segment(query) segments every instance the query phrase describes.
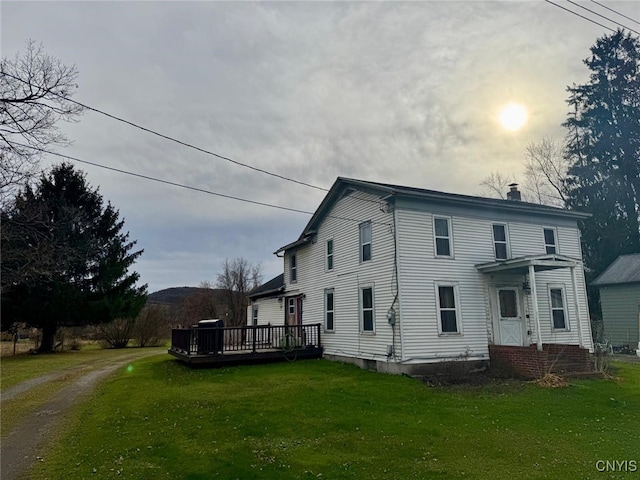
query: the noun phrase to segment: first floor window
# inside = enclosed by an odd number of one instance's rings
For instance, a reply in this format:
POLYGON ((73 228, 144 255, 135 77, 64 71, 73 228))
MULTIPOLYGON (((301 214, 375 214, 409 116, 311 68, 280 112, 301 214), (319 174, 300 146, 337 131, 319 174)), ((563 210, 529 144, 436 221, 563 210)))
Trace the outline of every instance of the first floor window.
POLYGON ((325 292, 325 329, 328 331, 334 331, 334 289, 326 289, 325 292))
POLYGON ((440 333, 459 333, 459 311, 458 307, 459 301, 457 297, 457 288, 453 285, 437 285, 437 305, 438 317, 440 324, 440 333))
POLYGON ((252 325, 255 326, 258 324, 258 307, 256 304, 252 309, 252 325))
POLYGON ((553 329, 560 330, 567 329, 567 315, 565 307, 563 288, 557 287, 551 287, 549 291, 550 297, 551 314, 552 318, 553 329))
POLYGON ((374 318, 373 295, 373 287, 364 287, 360 289, 361 320, 362 322, 362 332, 374 332, 374 318))

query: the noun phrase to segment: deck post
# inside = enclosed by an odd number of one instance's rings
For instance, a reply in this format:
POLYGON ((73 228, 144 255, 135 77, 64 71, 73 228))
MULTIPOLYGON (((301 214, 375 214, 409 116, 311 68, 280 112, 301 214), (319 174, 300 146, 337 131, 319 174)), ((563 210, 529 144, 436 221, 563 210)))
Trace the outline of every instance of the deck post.
POLYGON ((255 353, 256 353, 256 337, 257 329, 255 325, 253 326, 252 327, 252 352, 255 353))
POLYGON ((578 290, 576 277, 575 270, 575 266, 570 267, 572 283, 574 302, 574 307, 576 312, 577 326, 577 331, 579 338, 579 346, 584 349, 584 343, 582 333, 581 319, 580 310, 578 299, 578 290))
POLYGON ((531 289, 533 312, 537 334, 537 351, 543 351, 540 323, 539 315, 538 300, 536 283, 535 276, 535 269, 534 265, 529 265, 529 280, 531 285, 531 289))

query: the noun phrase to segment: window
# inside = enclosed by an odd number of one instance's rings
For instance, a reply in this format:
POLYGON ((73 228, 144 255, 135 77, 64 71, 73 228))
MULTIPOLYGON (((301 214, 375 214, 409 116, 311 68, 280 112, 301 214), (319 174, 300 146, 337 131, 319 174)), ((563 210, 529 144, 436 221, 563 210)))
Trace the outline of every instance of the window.
POLYGON ((494 248, 495 260, 506 260, 508 257, 507 235, 506 230, 506 225, 502 224, 492 224, 493 234, 494 248))
POLYGON ((329 271, 333 270, 333 262, 334 258, 333 251, 333 239, 328 239, 326 242, 326 267, 327 271, 329 271))
POLYGON ((290 282, 292 283, 296 283, 297 281, 297 259, 295 254, 290 255, 290 282))
POLYGON ((334 331, 334 289, 326 289, 325 292, 325 331, 334 331))
POLYGON ((296 311, 295 304, 295 298, 289 298, 288 301, 288 314, 291 315, 295 315, 296 311))
POLYGON ((374 319, 373 296, 373 287, 363 287, 360 289, 361 321, 361 328, 363 332, 374 332, 374 319))
POLYGON ((371 251, 372 237, 371 222, 367 222, 360 225, 360 262, 365 262, 371 260, 371 251))
POLYGON ((459 306, 459 301, 457 292, 457 288, 455 285, 437 284, 437 308, 439 323, 439 329, 441 334, 460 333, 459 325, 460 319, 459 306))
POLYGON ((256 305, 254 305, 252 309, 252 325, 254 326, 258 325, 258 306, 256 305))
POLYGON ((565 309, 565 304, 564 291, 562 287, 550 287, 549 291, 552 323, 553 330, 567 330, 567 313, 565 309))
POLYGON ((544 234, 545 250, 547 254, 553 254, 557 253, 556 230, 552 228, 544 228, 544 234))
POLYGON ((434 225, 435 247, 437 257, 452 257, 451 239, 450 230, 450 219, 442 217, 434 217, 434 225))

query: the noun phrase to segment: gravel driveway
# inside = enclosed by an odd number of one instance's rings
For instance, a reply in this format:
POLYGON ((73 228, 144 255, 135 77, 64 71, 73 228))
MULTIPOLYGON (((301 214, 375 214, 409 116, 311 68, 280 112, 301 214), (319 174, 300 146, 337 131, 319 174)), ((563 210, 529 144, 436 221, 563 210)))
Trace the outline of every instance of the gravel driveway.
MULTIPOLYGON (((43 452, 50 446, 51 439, 56 438, 54 434, 65 414, 71 407, 91 393, 96 385, 115 370, 131 361, 148 356, 162 354, 158 351, 150 352, 142 350, 133 354, 128 354, 116 357, 100 364, 88 372, 80 375, 72 383, 56 393, 45 403, 38 408, 33 414, 29 415, 7 435, 3 436, 0 448, 0 470, 2 480, 16 480, 22 478, 28 478, 27 473, 30 467, 43 456, 43 452)), ((3 391, 0 397, 0 402, 19 400, 20 396, 35 386, 56 380, 76 370, 87 368, 89 363, 68 369, 62 370, 23 382, 3 391)))

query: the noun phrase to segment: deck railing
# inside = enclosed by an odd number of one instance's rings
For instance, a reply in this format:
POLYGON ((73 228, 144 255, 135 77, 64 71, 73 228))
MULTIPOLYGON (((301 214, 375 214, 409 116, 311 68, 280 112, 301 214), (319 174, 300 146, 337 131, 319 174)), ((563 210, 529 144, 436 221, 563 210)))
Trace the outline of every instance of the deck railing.
POLYGON ((280 326, 207 327, 201 328, 197 327, 173 329, 171 349, 189 355, 215 355, 227 352, 240 352, 255 353, 259 351, 278 349, 289 350, 300 348, 321 347, 321 324, 312 324, 308 325, 280 326))

